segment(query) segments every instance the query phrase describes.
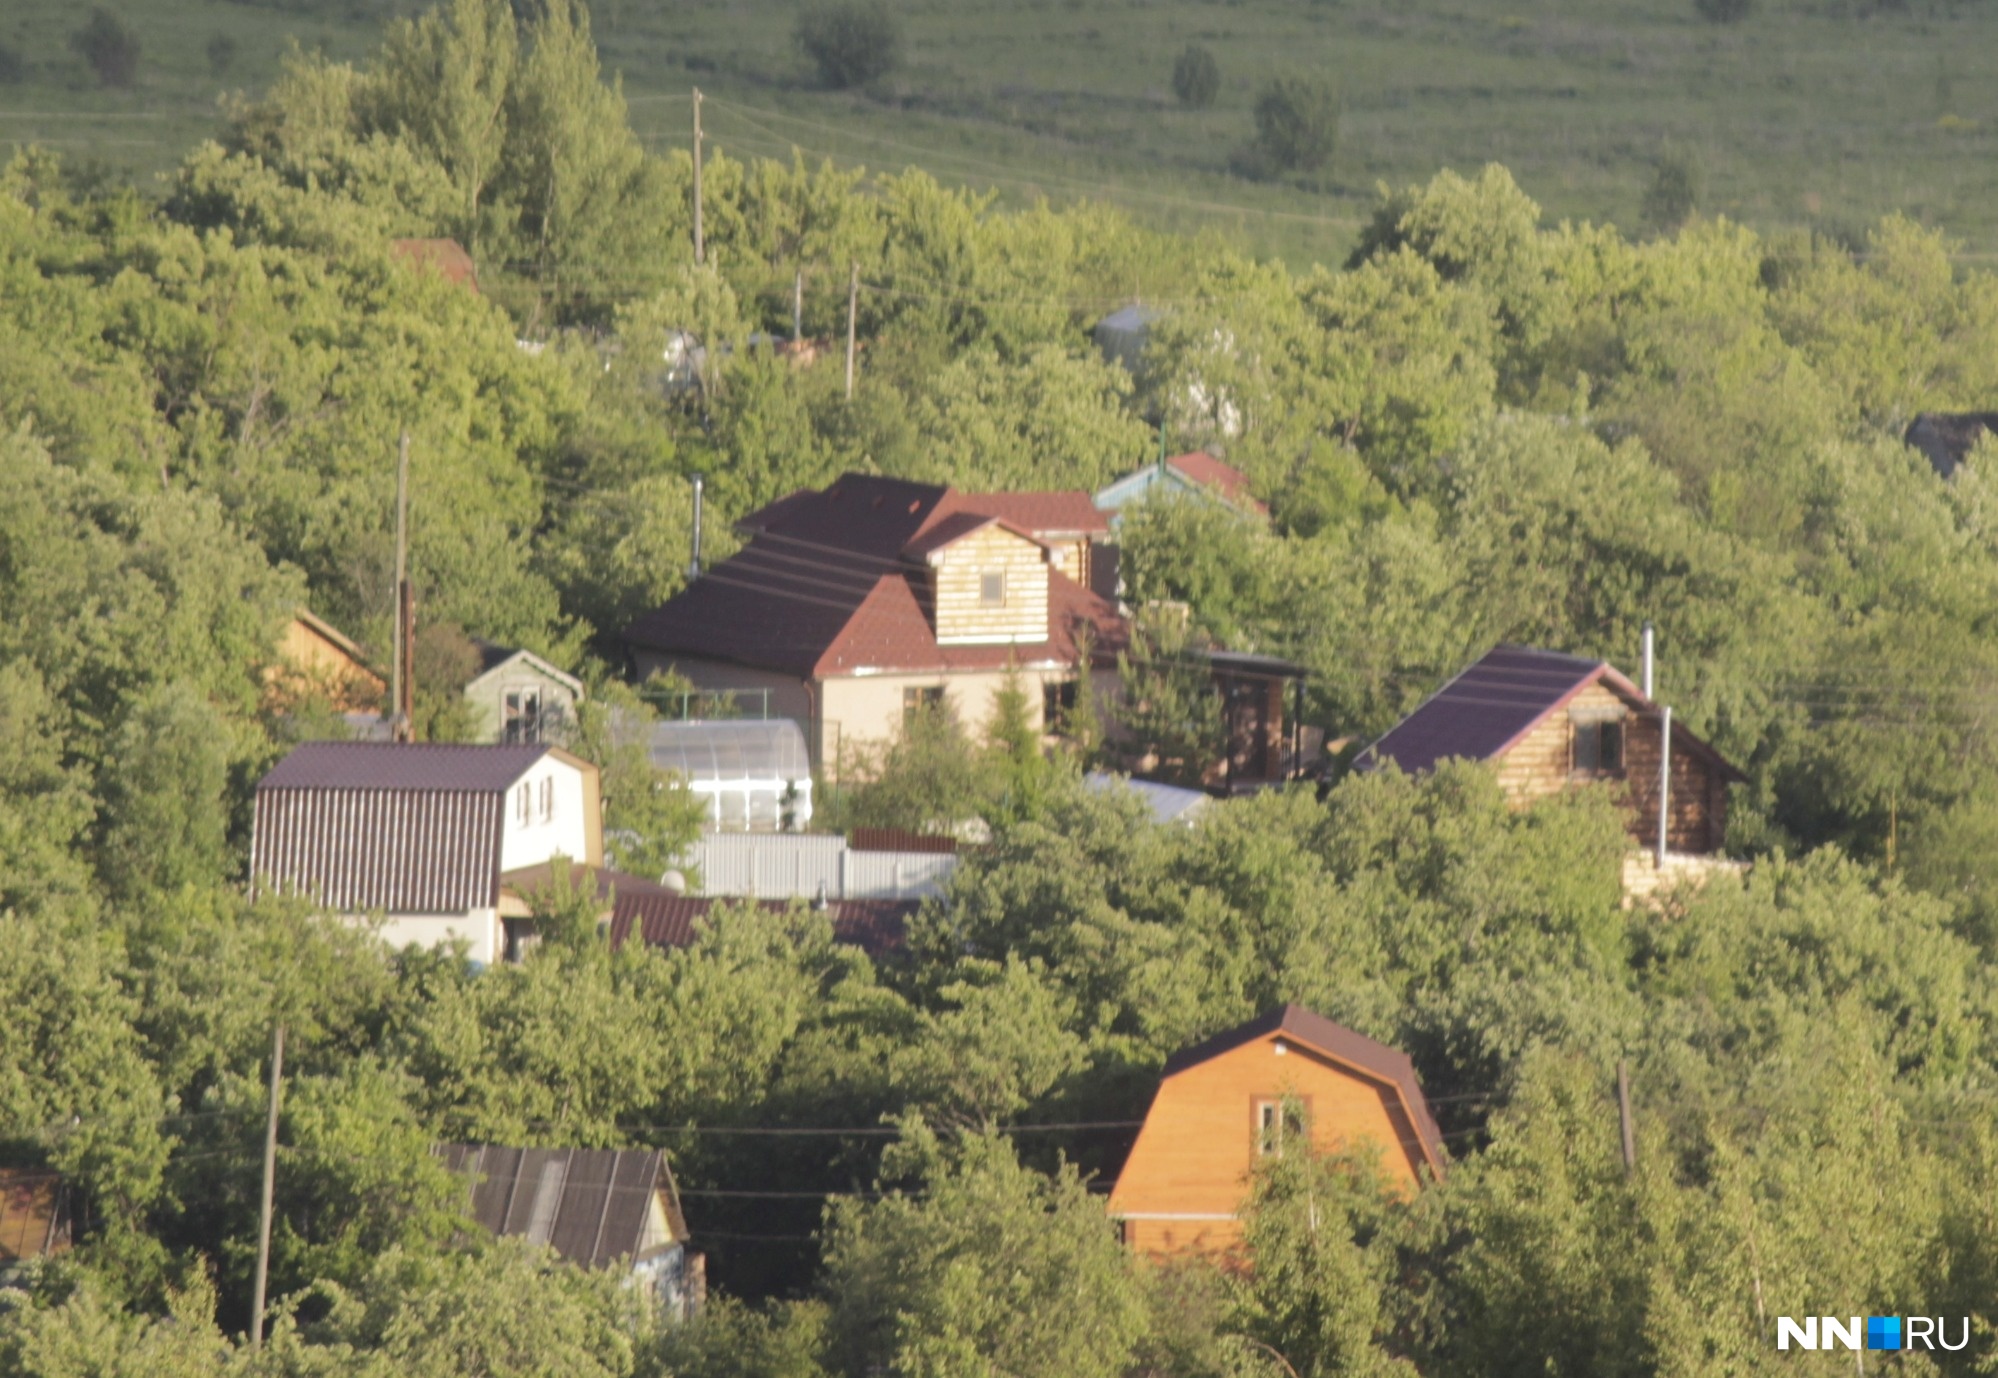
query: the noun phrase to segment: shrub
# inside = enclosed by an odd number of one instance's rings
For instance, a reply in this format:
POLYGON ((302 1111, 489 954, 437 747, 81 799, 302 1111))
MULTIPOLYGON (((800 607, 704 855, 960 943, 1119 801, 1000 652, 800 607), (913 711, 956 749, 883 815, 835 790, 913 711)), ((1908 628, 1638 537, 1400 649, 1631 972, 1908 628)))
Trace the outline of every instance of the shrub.
POLYGON ((1221 78, 1218 62, 1211 50, 1196 43, 1190 43, 1175 61, 1172 76, 1172 88, 1180 103, 1188 108, 1204 109, 1212 106, 1217 98, 1221 78))
POLYGON ((140 44, 136 35, 110 11, 97 7, 82 27, 70 36, 70 47, 88 64, 102 86, 128 88, 135 81, 140 55, 140 44))
POLYGON ((1312 170, 1330 160, 1336 145, 1340 102, 1335 88, 1329 83, 1306 77, 1286 77, 1273 80, 1259 96, 1254 106, 1255 149, 1272 170, 1312 170))
POLYGON ((1661 231, 1676 230, 1693 214, 1704 193, 1703 170, 1697 156, 1690 150, 1667 144, 1656 162, 1652 180, 1644 195, 1641 210, 1646 221, 1661 231))
POLYGON ((1699 15, 1710 22, 1719 23, 1736 23, 1747 17, 1753 5, 1753 0, 1694 0, 1694 6, 1699 15))
POLYGON ((892 71, 899 57, 900 31, 894 16, 877 0, 852 0, 817 7, 802 14, 796 29, 796 42, 816 67, 822 82, 836 90, 868 85, 892 71))

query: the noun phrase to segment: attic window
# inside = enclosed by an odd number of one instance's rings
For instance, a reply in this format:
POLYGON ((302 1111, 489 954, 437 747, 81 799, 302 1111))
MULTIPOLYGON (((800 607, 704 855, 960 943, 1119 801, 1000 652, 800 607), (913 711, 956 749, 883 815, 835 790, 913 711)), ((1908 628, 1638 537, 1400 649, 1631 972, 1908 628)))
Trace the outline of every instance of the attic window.
POLYGON ((1279 1099, 1258 1099, 1253 1102, 1256 1153, 1260 1156, 1282 1154, 1286 1142, 1304 1140, 1308 1129, 1308 1103, 1296 1097, 1279 1099))
POLYGON ((504 694, 502 716, 502 742, 509 744, 530 744, 539 742, 542 737, 541 691, 538 686, 508 688, 504 694))
POLYGON ((540 784, 540 817, 543 822, 551 821, 554 817, 556 796, 554 776, 548 776, 543 778, 540 784))
POLYGON ((517 821, 524 826, 531 822, 532 797, 532 785, 523 781, 515 792, 517 821))
POLYGON ((980 574, 980 606, 991 608, 1003 608, 1006 602, 1006 586, 1005 573, 1001 571, 987 571, 980 574))
POLYGON ((1574 775, 1588 777, 1621 775, 1624 770, 1624 733, 1621 715, 1598 713, 1578 714, 1573 719, 1571 771, 1574 775))

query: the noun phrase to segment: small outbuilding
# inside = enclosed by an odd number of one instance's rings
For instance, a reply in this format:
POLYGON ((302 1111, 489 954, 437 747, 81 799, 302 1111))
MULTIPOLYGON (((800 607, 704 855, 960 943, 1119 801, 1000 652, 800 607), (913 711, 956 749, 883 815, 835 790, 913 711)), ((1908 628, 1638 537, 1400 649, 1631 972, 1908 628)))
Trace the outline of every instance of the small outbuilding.
POLYGON ((1303 1149, 1315 1152, 1376 1149, 1385 1179, 1409 1193, 1447 1170, 1442 1140, 1408 1056, 1300 1007, 1288 1005, 1176 1054, 1166 1062, 1157 1091, 1108 1201, 1126 1244, 1143 1255, 1229 1254, 1242 1239, 1240 1217, 1256 1163, 1264 1157, 1303 1149))
POLYGON ((453 1171, 471 1177, 469 1215, 494 1236, 521 1237, 551 1248, 566 1261, 586 1269, 626 1268, 634 1284, 652 1296, 668 1317, 685 1320, 697 1313, 705 1300, 705 1256, 693 1250, 672 1173, 661 1151, 637 1149, 530 1148, 450 1143, 435 1150, 453 1171))
POLYGON ((648 745, 654 767, 678 774, 708 808, 708 827, 716 831, 798 831, 809 823, 813 813, 810 756, 804 732, 794 719, 663 722, 651 726, 648 745))
POLYGON ((467 683, 462 693, 474 710, 481 742, 513 745, 564 741, 576 720, 576 708, 586 694, 582 682, 530 651, 475 640, 480 659, 479 673, 467 683))
POLYGON ((66 1252, 72 1243, 72 1197, 68 1184, 59 1172, 42 1168, 0 1168, 0 1278, 4 1278, 15 1266, 66 1252))

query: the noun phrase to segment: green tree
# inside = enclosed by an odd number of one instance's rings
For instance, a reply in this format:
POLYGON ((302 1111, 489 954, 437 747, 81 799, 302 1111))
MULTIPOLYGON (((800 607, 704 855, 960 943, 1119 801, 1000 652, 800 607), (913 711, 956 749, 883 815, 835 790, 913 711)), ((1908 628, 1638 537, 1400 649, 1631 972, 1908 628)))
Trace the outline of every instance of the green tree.
POLYGON ((1329 162, 1336 148, 1341 99, 1335 87, 1320 79, 1300 76, 1274 78, 1259 93, 1253 107, 1256 153, 1275 171, 1313 171, 1329 162))
POLYGON ((1211 49, 1197 43, 1189 43, 1175 61, 1172 73, 1172 88, 1180 104, 1192 109, 1206 109, 1213 105, 1218 95, 1221 79, 1219 64, 1211 49))
POLYGON ((822 83, 837 90, 868 85, 887 75, 898 63, 901 39, 900 26, 888 8, 877 0, 846 0, 842 3, 823 4, 802 14, 793 33, 798 46, 815 67, 822 83))
POLYGON ((112 12, 100 7, 92 10, 87 21, 69 37, 69 46, 87 64, 102 86, 119 88, 130 87, 136 80, 142 48, 137 35, 112 12))
POLYGON ((1142 1331, 1145 1306, 1130 1263, 1100 1207, 1071 1167, 1050 1178, 1020 1166, 1003 1136, 981 1134, 944 1145, 918 1121, 911 1121, 886 1170, 917 1176, 924 1188, 921 1197, 893 1192, 877 1202, 837 1201, 828 1209, 824 1290, 830 1306, 828 1352, 839 1370, 1090 1378, 1122 1374, 1142 1331))
POLYGON ((107 772, 101 870, 113 893, 127 899, 155 891, 218 883, 233 870, 229 847, 230 759, 226 723, 191 685, 170 680, 138 696, 110 743, 109 759, 116 766, 107 772))

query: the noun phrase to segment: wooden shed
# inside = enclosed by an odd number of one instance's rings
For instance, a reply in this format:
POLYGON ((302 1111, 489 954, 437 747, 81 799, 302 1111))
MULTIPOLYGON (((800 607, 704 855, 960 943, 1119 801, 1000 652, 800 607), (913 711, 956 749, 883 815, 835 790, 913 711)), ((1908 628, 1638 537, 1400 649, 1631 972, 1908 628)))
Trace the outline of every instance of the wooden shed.
MULTIPOLYGON (((1360 757, 1361 770, 1391 762, 1414 774, 1452 757, 1493 762, 1509 799, 1521 807, 1577 784, 1607 782, 1618 786, 1629 808, 1631 837, 1641 846, 1656 847, 1665 711, 1608 662, 1501 644, 1451 680, 1360 757)), ((1745 779, 1741 772, 1680 722, 1671 724, 1667 836, 1668 852, 1698 856, 1719 852, 1725 843, 1728 787, 1745 779)))
POLYGON ((1303 1144, 1320 1153, 1374 1146, 1386 1176, 1409 1192, 1446 1169, 1442 1141, 1407 1055, 1302 1008, 1290 1004, 1175 1055, 1169 1060, 1137 1138, 1109 1197, 1109 1209, 1130 1248, 1147 1255, 1228 1254, 1242 1238, 1239 1217, 1258 1158, 1303 1144))

